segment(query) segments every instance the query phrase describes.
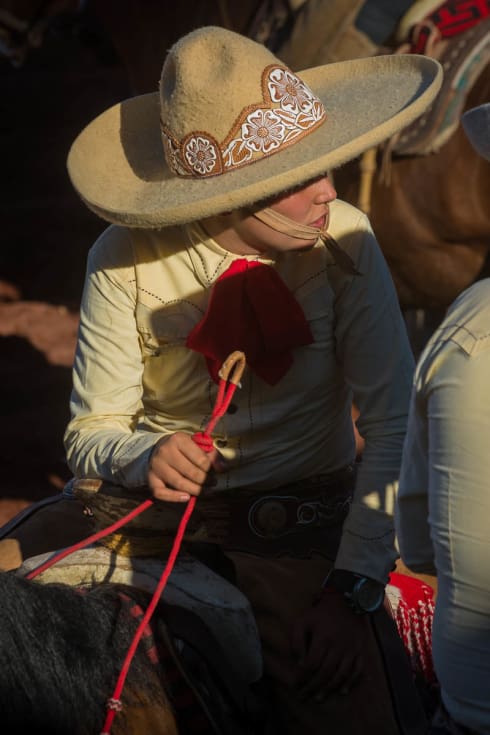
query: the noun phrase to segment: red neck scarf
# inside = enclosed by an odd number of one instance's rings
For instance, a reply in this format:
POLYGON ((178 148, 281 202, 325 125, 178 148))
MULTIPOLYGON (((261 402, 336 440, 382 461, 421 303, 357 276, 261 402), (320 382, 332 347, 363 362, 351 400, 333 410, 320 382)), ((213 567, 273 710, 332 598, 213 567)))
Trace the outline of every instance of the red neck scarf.
POLYGON ((273 267, 258 262, 238 259, 218 278, 213 288, 205 315, 188 336, 186 346, 205 355, 210 375, 215 382, 219 382, 218 372, 225 358, 235 350, 244 351, 249 367, 262 379, 272 385, 278 382, 289 369, 293 362, 292 350, 297 347, 313 343, 314 339, 301 307, 273 267))

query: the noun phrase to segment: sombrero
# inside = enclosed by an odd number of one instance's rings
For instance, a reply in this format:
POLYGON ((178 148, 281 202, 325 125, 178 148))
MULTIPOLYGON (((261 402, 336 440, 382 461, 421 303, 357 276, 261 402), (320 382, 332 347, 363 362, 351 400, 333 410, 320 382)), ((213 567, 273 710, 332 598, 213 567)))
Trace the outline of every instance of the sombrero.
POLYGON ((162 71, 159 92, 132 97, 108 109, 91 122, 75 140, 69 152, 67 165, 72 184, 88 207, 107 221, 137 227, 152 228, 193 221, 255 203, 309 180, 348 161, 397 132, 422 113, 438 93, 442 79, 442 68, 436 60, 418 55, 388 55, 329 64, 294 73, 261 44, 223 28, 210 26, 197 29, 181 38, 168 52, 162 71))
POLYGON ((481 156, 490 161, 490 103, 486 103, 467 110, 462 117, 462 124, 466 134, 473 147, 481 156))

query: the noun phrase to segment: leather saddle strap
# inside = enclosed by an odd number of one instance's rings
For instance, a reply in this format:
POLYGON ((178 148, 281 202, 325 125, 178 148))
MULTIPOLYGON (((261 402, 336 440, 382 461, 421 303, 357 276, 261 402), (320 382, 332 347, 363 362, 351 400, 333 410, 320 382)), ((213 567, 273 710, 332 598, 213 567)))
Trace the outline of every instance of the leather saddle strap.
POLYGON ((375 637, 382 656, 392 700, 394 713, 400 730, 400 735, 426 735, 428 723, 420 695, 415 685, 409 660, 396 626, 395 622, 387 608, 383 607, 370 616, 375 637))

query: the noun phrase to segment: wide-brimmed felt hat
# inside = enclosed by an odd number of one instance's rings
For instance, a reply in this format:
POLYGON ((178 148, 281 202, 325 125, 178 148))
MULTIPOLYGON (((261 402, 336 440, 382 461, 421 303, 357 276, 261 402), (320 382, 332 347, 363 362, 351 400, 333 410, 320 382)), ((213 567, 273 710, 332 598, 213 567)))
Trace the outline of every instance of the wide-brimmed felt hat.
POLYGON ((466 134, 471 143, 474 148, 481 156, 490 161, 490 102, 469 109, 462 115, 462 124, 466 134))
POLYGON ((247 206, 301 184, 344 163, 399 131, 422 113, 438 93, 442 79, 441 65, 431 58, 414 55, 388 55, 329 64, 294 73, 261 44, 223 28, 210 26, 197 29, 181 38, 169 51, 163 65, 159 92, 132 97, 103 112, 83 130, 72 145, 67 164, 72 183, 87 206, 107 221, 137 227, 159 227, 198 220, 212 215, 247 206))

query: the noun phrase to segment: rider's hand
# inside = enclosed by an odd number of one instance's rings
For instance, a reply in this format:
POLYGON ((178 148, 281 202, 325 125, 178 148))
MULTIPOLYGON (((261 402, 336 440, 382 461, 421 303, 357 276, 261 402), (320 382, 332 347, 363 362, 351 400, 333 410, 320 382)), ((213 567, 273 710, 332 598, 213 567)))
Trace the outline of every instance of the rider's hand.
POLYGON ((364 666, 363 649, 369 630, 369 620, 367 615, 359 615, 349 608, 342 594, 332 589, 324 591, 318 601, 294 626, 292 638, 292 651, 298 663, 295 686, 303 699, 314 699, 321 702, 334 692, 345 694, 356 685, 362 675, 364 666))
POLYGON ((222 461, 216 449, 206 452, 197 445, 190 435, 183 432, 177 432, 167 437, 164 437, 157 442, 150 457, 147 481, 154 498, 161 500, 173 502, 186 502, 193 496, 199 495, 206 484, 210 485, 212 481, 212 471, 222 469, 222 461))

